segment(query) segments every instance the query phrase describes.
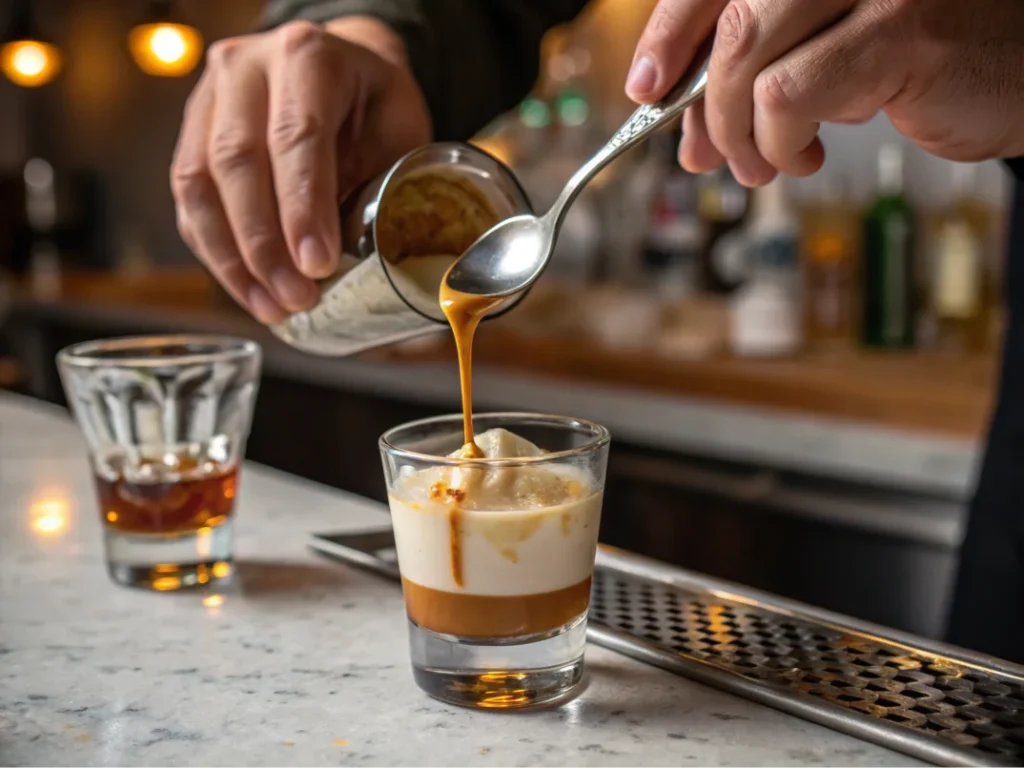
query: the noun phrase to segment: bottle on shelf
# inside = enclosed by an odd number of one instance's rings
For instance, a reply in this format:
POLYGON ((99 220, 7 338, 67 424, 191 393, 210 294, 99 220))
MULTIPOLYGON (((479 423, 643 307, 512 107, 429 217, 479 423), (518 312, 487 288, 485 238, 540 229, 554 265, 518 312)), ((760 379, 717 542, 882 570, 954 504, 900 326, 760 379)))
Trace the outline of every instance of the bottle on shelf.
POLYGON ((801 249, 805 283, 805 323, 808 340, 818 345, 848 344, 855 337, 856 307, 855 277, 859 244, 859 219, 847 197, 843 179, 822 172, 813 199, 804 206, 801 249))
POLYGON ((862 341, 868 347, 897 349, 914 348, 916 337, 917 279, 915 269, 916 224, 914 210, 904 193, 903 166, 903 151, 900 146, 891 144, 880 148, 878 160, 878 194, 866 213, 864 225, 862 341))
POLYGON ((32 234, 28 267, 31 290, 35 296, 47 300, 55 300, 60 294, 62 268, 60 254, 56 244, 55 231, 57 227, 57 200, 54 169, 50 162, 40 157, 34 157, 27 161, 24 167, 23 176, 25 188, 26 216, 32 234))
POLYGON ((697 209, 696 178, 674 163, 663 179, 654 200, 643 246, 642 264, 646 282, 658 297, 667 301, 676 302, 690 298, 700 289, 699 260, 703 239, 701 222, 697 209))
POLYGON ((990 209, 976 196, 974 190, 976 165, 956 162, 952 167, 951 201, 935 218, 930 240, 929 257, 932 278, 929 296, 929 312, 935 323, 936 346, 940 349, 961 354, 975 354, 985 351, 992 341, 993 317, 997 300, 989 255, 991 244, 992 215, 990 209))
POLYGON ((707 233, 701 260, 702 283, 709 292, 720 294, 730 294, 742 284, 744 277, 742 266, 743 235, 742 230, 749 205, 749 191, 737 182, 727 166, 698 177, 699 208, 707 233))
POLYGON ((783 178, 778 178, 756 191, 753 198, 751 218, 746 234, 750 264, 748 278, 732 297, 731 343, 734 354, 742 356, 784 356, 796 353, 803 344, 802 291, 799 252, 800 225, 798 216, 788 196, 783 178))

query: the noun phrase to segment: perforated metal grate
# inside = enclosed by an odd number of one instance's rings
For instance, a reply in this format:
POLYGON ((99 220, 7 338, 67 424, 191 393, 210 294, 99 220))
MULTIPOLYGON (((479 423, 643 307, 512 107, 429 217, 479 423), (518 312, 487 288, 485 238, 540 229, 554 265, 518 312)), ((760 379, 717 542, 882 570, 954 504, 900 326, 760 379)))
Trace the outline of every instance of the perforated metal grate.
MULTIPOLYGON (((914 638, 666 565, 604 546, 599 549, 594 576, 588 639, 597 644, 870 741, 943 765, 1024 764, 1024 668, 992 658, 914 638)), ((398 581, 399 576, 391 531, 387 529, 356 534, 318 535, 311 544, 316 550, 398 581)))
POLYGON ((707 594, 690 593, 676 587, 600 568, 595 572, 590 621, 642 639, 663 652, 694 659, 748 679, 782 686, 795 693, 809 695, 871 718, 884 720, 1016 764, 1024 763, 1024 686, 1018 681, 864 635, 850 633, 758 606, 720 600, 707 594))

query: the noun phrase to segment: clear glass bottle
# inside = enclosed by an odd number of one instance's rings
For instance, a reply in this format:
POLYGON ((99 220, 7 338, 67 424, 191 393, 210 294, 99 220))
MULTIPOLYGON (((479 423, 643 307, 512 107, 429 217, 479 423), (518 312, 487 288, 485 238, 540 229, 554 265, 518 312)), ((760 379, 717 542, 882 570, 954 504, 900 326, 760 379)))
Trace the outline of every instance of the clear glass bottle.
POLYGON ((799 218, 788 197, 783 179, 777 178, 769 184, 757 190, 754 195, 750 225, 747 231, 747 242, 750 261, 749 277, 732 298, 731 343, 735 354, 745 356, 783 356, 797 353, 803 342, 801 275, 799 261, 799 218))
POLYGON ((855 338, 856 273, 859 242, 859 218, 848 198, 843 179, 822 173, 815 197, 803 208, 801 248, 805 285, 805 323, 808 340, 818 346, 846 345, 855 338))
POLYGON ((974 193, 975 165, 958 163, 953 165, 951 182, 952 200, 935 218, 929 249, 932 279, 929 308, 936 325, 936 347, 959 354, 975 354, 985 351, 992 341, 993 313, 996 301, 993 276, 987 256, 991 241, 992 212, 974 193))

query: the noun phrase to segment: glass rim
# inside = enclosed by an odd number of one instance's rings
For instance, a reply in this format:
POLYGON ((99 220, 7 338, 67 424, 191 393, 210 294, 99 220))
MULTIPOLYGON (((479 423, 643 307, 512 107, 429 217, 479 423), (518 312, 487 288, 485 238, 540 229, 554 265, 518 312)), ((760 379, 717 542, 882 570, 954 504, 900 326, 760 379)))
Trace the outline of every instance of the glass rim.
POLYGON ((392 441, 396 432, 456 421, 461 425, 462 413, 452 413, 410 421, 391 428, 381 435, 378 442, 381 451, 398 456, 445 466, 459 466, 482 464, 494 467, 526 466, 546 463, 596 451, 608 445, 611 438, 609 430, 603 426, 587 419, 539 412, 499 411, 473 414, 474 423, 479 418, 517 420, 529 425, 547 425, 558 424, 593 434, 593 439, 585 444, 574 448, 533 456, 501 459, 483 458, 458 458, 425 453, 395 446, 392 441))
POLYGON ((76 343, 63 348, 56 354, 59 364, 82 368, 114 367, 123 368, 158 368, 172 366, 184 366, 246 359, 260 354, 260 345, 252 340, 237 336, 213 334, 179 334, 175 335, 138 335, 122 336, 76 343), (212 349, 163 355, 146 354, 146 351, 171 346, 206 345, 212 349), (112 358, 110 353, 124 353, 112 358))

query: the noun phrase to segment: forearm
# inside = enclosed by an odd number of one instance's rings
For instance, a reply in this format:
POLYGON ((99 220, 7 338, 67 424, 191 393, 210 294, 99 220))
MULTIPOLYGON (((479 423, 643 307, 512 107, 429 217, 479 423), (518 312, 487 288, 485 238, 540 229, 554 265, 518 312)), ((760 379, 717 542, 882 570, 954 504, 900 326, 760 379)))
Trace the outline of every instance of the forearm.
POLYGON ((526 95, 537 77, 541 37, 549 28, 572 19, 586 4, 586 0, 386 0, 269 0, 264 22, 270 27, 298 17, 322 23, 343 17, 370 17, 388 26, 404 41, 404 53, 425 95, 433 119, 435 140, 468 139, 496 116, 512 107, 526 95))

